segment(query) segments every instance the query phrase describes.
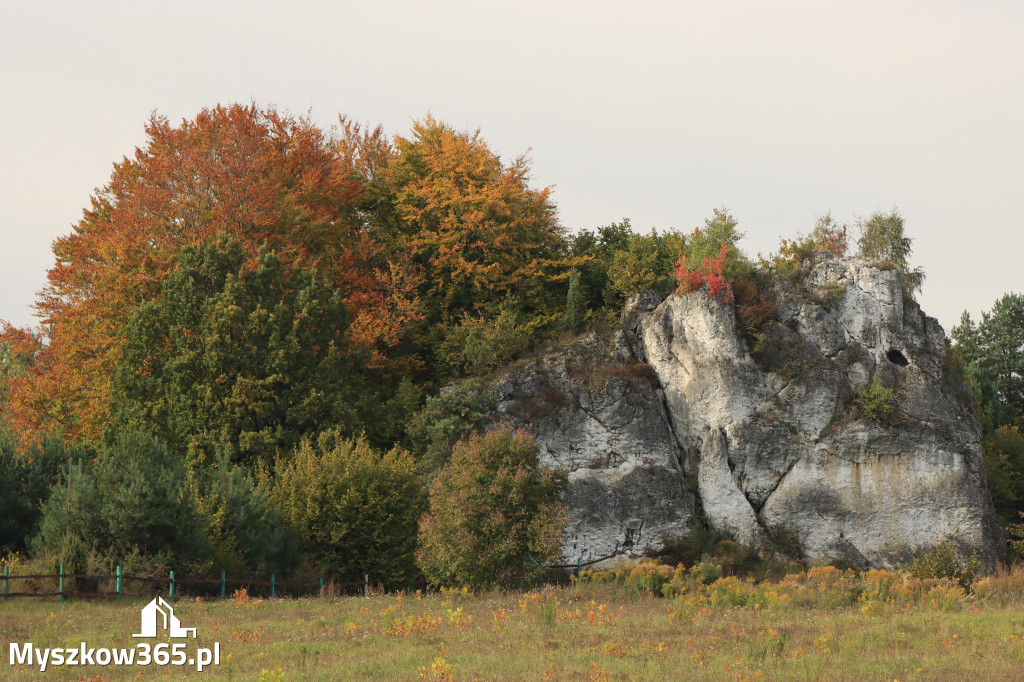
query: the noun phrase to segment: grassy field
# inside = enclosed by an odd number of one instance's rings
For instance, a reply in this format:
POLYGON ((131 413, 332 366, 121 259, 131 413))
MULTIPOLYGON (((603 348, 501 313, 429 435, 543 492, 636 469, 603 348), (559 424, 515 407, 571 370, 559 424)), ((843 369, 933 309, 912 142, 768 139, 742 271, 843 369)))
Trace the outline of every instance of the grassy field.
MULTIPOLYGON (((1024 674, 1024 571, 1019 570, 980 580, 969 593, 952 583, 910 580, 906 575, 875 571, 859 574, 818 568, 767 584, 724 578, 705 583, 692 573, 650 566, 594 576, 586 583, 531 592, 471 594, 467 592, 312 599, 255 600, 241 594, 225 601, 179 600, 174 609, 184 626, 198 628, 198 641, 188 639, 190 648, 220 642, 221 663, 200 673, 184 667, 55 667, 41 674, 37 666, 4 664, 3 679, 135 680, 197 678, 216 680, 439 680, 966 680, 1020 680, 1024 674)), ((10 642, 31 642, 40 647, 133 647, 144 600, 88 602, 19 599, 0 604, 0 640, 7 658, 10 642)))

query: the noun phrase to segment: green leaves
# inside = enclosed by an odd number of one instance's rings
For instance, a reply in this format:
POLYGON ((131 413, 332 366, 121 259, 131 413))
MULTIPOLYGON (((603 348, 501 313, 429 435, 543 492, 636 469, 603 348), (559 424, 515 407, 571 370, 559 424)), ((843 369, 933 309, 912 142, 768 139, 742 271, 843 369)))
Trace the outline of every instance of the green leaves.
POLYGON ((891 389, 886 388, 876 379, 859 389, 857 395, 857 402, 860 408, 860 413, 864 418, 879 424, 886 424, 893 414, 896 407, 891 389))
POLYGON ((416 573, 413 559, 417 520, 423 509, 423 496, 413 457, 397 448, 382 454, 371 448, 365 439, 346 439, 333 431, 322 434, 316 441, 304 440, 290 461, 279 461, 273 496, 283 510, 285 521, 299 533, 303 547, 336 577, 355 580, 368 572, 377 581, 393 587, 406 586, 416 573))
POLYGON ((890 263, 902 272, 904 294, 910 298, 922 288, 925 276, 921 268, 909 269, 909 258, 912 252, 912 239, 906 236, 903 216, 894 208, 889 214, 874 213, 869 220, 861 225, 861 234, 857 243, 860 256, 865 259, 890 263))
POLYGON ((349 318, 339 290, 323 282, 314 269, 287 271, 273 252, 261 250, 254 268, 245 266, 246 256, 238 239, 223 237, 194 248, 184 248, 174 273, 166 280, 156 301, 142 305, 132 317, 113 387, 112 413, 115 427, 145 428, 166 441, 177 452, 186 453, 191 462, 210 465, 223 456, 250 464, 272 461, 278 452, 291 450, 301 438, 334 426, 349 430, 355 429, 358 394, 358 353, 350 349, 347 333, 349 318))
POLYGON ((450 464, 439 472, 430 490, 430 511, 420 520, 420 544, 417 554, 418 564, 434 585, 480 588, 517 585, 528 579, 542 566, 557 559, 561 550, 560 541, 566 518, 561 500, 568 486, 566 473, 548 470, 539 465, 537 444, 524 430, 514 431, 506 428, 492 431, 485 436, 474 435, 455 446, 450 464))

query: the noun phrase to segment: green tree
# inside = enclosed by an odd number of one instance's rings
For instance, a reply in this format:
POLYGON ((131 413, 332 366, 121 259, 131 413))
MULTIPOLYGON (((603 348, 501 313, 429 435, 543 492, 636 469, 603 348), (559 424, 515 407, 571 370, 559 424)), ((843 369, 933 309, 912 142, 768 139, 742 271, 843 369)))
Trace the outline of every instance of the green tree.
POLYGON ((1006 520, 1013 519, 1024 506, 1024 437, 1016 425, 1002 425, 982 438, 983 455, 989 490, 997 513, 1006 520))
POLYGON ((428 398, 423 408, 413 416, 409 428, 410 437, 420 455, 419 465, 428 486, 438 471, 450 462, 452 451, 458 441, 466 438, 472 433, 482 431, 494 406, 494 401, 490 394, 484 391, 480 379, 470 379, 428 398))
POLYGON ((298 558, 298 544, 295 532, 285 524, 281 510, 272 502, 266 489, 255 482, 241 466, 223 460, 213 469, 194 469, 189 472, 189 496, 202 521, 203 531, 212 550, 206 567, 212 570, 226 570, 230 573, 256 574, 283 573, 294 567, 298 558))
POLYGON ((41 513, 41 508, 50 495, 51 487, 59 482, 65 465, 89 458, 92 451, 82 446, 68 444, 57 434, 51 434, 31 446, 27 452, 18 454, 13 434, 0 431, 0 556, 6 552, 24 551, 30 538, 37 532, 41 513))
POLYGON ((889 214, 875 212, 866 222, 861 223, 861 233, 857 243, 860 257, 876 261, 888 262, 900 270, 902 274, 904 292, 909 296, 921 290, 925 277, 922 268, 910 269, 909 260, 912 250, 912 239, 906 235, 904 219, 897 209, 893 209, 889 214))
POLYGON ((560 554, 562 532, 566 521, 565 508, 561 501, 568 487, 566 474, 542 468, 538 461, 538 448, 532 437, 523 430, 497 429, 484 436, 475 435, 455 446, 451 463, 438 474, 430 490, 430 511, 421 518, 417 561, 428 579, 435 585, 485 588, 521 585, 546 564, 556 560, 560 554))
POLYGON ((163 284, 159 298, 141 305, 131 319, 113 387, 113 428, 145 428, 194 462, 211 465, 223 457, 250 464, 273 461, 277 452, 291 450, 302 437, 333 427, 355 430, 359 393, 370 403, 370 391, 361 391, 360 365, 347 337, 348 315, 339 290, 321 280, 314 269, 286 270, 273 252, 262 250, 254 267, 246 267, 243 247, 237 239, 224 237, 181 252, 176 270, 163 284))
POLYGON ((1024 427, 1024 296, 1010 292, 998 300, 990 311, 982 313, 981 323, 975 325, 968 314, 964 313, 959 324, 950 331, 965 362, 965 374, 978 394, 982 410, 990 415, 993 425, 1014 424, 1024 427))
POLYGON ((682 236, 674 232, 659 233, 655 230, 649 235, 631 235, 628 240, 626 249, 620 249, 615 252, 608 270, 608 288, 613 292, 611 296, 606 295, 606 300, 612 301, 617 308, 632 295, 642 290, 653 289, 666 294, 674 289, 673 264, 678 257, 685 241, 682 236))
POLYGON ((414 552, 418 519, 423 509, 423 494, 414 459, 407 453, 396 448, 382 455, 372 448, 365 439, 346 439, 332 431, 321 434, 317 440, 304 439, 292 458, 279 460, 273 495, 283 511, 286 522, 299 533, 306 552, 318 560, 331 575, 345 579, 356 579, 366 574, 390 587, 406 586, 415 575, 414 552))
POLYGON ((570 271, 569 286, 566 302, 565 323, 568 330, 573 333, 578 333, 583 329, 587 311, 586 298, 582 289, 579 272, 574 268, 570 271))
POLYGON ((737 230, 738 222, 729 212, 726 207, 714 208, 712 217, 705 220, 704 226, 697 228, 687 237, 683 250, 686 260, 695 268, 699 266, 705 258, 713 258, 718 256, 723 244, 729 247, 730 254, 739 254, 738 243, 745 235, 737 230))
MULTIPOLYGON (((598 310, 606 306, 616 306, 616 293, 608 287, 608 272, 617 251, 628 249, 629 238, 633 235, 629 219, 624 219, 620 222, 601 227, 595 231, 581 230, 571 238, 569 249, 570 256, 577 262, 583 290, 587 295, 587 307, 592 310, 598 310)), ((613 313, 618 314, 617 308, 613 313)))
POLYGON ((122 559, 135 553, 156 557, 164 563, 184 563, 201 561, 209 550, 199 519, 186 493, 186 471, 183 462, 165 446, 150 436, 139 432, 128 432, 117 435, 109 446, 100 449, 93 466, 84 461, 73 461, 65 465, 62 478, 43 505, 39 531, 32 543, 35 554, 58 555, 79 544, 89 548, 90 552, 109 562, 122 559))

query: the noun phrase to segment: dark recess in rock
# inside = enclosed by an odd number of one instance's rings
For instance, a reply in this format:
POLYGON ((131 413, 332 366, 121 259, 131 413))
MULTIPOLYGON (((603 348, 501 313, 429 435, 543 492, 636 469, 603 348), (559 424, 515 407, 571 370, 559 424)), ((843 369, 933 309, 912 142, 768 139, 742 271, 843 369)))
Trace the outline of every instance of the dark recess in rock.
POLYGON ((895 349, 892 349, 888 351, 886 358, 892 363, 899 366, 908 366, 909 362, 905 356, 900 351, 895 349))

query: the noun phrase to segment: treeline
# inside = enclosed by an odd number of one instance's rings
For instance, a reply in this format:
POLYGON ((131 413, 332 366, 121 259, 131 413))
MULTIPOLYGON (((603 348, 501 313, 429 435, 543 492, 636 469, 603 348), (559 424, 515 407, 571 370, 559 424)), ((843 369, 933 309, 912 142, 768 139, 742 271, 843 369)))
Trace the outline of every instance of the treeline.
MULTIPOLYGON (((482 436, 492 406, 479 378, 549 341, 611 323, 629 296, 640 290, 706 289, 709 295, 733 304, 742 330, 751 337, 777 313, 770 283, 779 276, 800 285, 803 261, 818 249, 845 255, 848 229, 824 215, 808 235, 783 241, 777 253, 753 260, 741 251, 736 220, 721 208, 693 231, 636 232, 628 220, 571 234, 560 225, 548 190, 531 188, 526 158, 503 161, 476 132, 462 132, 429 116, 415 123, 409 136, 388 137, 343 118, 332 131, 269 109, 238 105, 207 110, 176 126, 156 115, 147 123, 147 143, 118 164, 71 234, 54 242, 55 263, 36 305, 44 323, 37 331, 0 325, 0 418, 7 433, 0 440, 0 552, 21 552, 68 566, 137 562, 209 570, 283 571, 311 566, 345 578, 369 573, 399 585, 421 569, 439 583, 510 584, 557 557, 565 476, 538 468, 536 447, 526 435, 502 429, 482 436)), ((920 288, 924 275, 908 265, 911 244, 898 211, 861 221, 857 253, 901 268, 908 297, 920 288)))
POLYGON ((1024 435, 1020 431, 1024 423, 1024 294, 1008 293, 995 302, 991 310, 982 313, 980 321, 976 323, 966 311, 962 314, 960 323, 951 330, 950 337, 955 343, 950 350, 952 361, 962 368, 981 422, 983 434, 982 445, 989 488, 996 510, 1008 528, 1011 541, 1011 560, 1024 559, 1024 435))

